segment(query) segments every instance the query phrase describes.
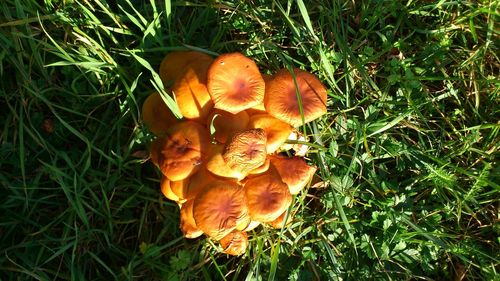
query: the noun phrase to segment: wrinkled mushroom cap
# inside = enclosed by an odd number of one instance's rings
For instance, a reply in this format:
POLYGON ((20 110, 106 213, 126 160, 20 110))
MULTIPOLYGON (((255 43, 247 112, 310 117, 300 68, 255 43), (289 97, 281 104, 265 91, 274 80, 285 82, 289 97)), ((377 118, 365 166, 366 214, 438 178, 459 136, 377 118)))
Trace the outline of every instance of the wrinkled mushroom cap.
POLYGON ((254 176, 259 175, 266 172, 269 169, 270 165, 270 159, 271 158, 267 157, 264 163, 260 166, 254 169, 249 172, 249 177, 250 175, 254 176))
MULTIPOLYGON (((276 118, 290 124, 295 127, 299 126, 303 124, 299 103, 297 96, 296 88, 292 74, 287 69, 283 69, 274 75, 272 80, 266 83, 266 92, 264 100, 264 104, 267 112, 276 118)), ((295 75, 300 95, 305 124, 321 116, 327 112, 326 104, 327 96, 326 88, 322 84, 317 77, 312 74, 302 70, 294 68, 293 71, 295 75)))
POLYGON ((207 235, 216 240, 221 239, 237 227, 243 224, 248 224, 248 211, 245 200, 244 189, 236 183, 228 181, 216 181, 207 187, 204 192, 200 193, 195 200, 193 210, 193 215, 197 226, 207 235))
POLYGON ((245 183, 245 195, 251 219, 262 222, 269 222, 276 219, 291 205, 292 197, 286 184, 283 183, 277 176, 272 173, 266 173, 266 174, 250 179, 245 183))
POLYGON ((248 245, 248 237, 246 233, 241 231, 233 231, 231 232, 225 236, 219 241, 221 246, 224 250, 224 252, 230 255, 237 256, 244 254, 248 245))
POLYGON ((192 239, 196 238, 202 235, 203 231, 198 228, 193 217, 193 206, 194 200, 187 200, 180 208, 180 228, 184 235, 184 237, 192 239))
POLYGON ((293 157, 287 157, 279 155, 275 155, 271 157, 271 164, 274 169, 278 172, 282 180, 289 188, 291 194, 298 194, 310 181, 318 168, 308 165, 303 158, 295 156, 293 157))
POLYGON ((265 83, 261 75, 257 66, 254 61, 239 53, 224 54, 215 59, 208 71, 208 89, 214 103, 216 109, 224 110, 234 114, 262 103, 264 97, 265 83))
POLYGON ((234 169, 228 166, 223 157, 224 146, 221 144, 210 144, 209 155, 207 159, 206 169, 210 172, 217 176, 221 177, 232 178, 238 180, 242 180, 247 174, 247 173, 234 169))
POLYGON ((208 116, 208 126, 212 125, 215 130, 213 136, 217 142, 222 143, 226 143, 236 132, 243 131, 248 125, 249 120, 249 116, 246 111, 242 111, 236 114, 232 114, 228 112, 220 110, 215 110, 208 116))
POLYGON ((264 130, 266 134, 267 142, 266 149, 268 154, 271 154, 278 150, 281 145, 286 141, 292 130, 291 125, 275 118, 268 114, 257 114, 251 116, 248 127, 251 128, 260 128, 264 130))
POLYGON ((197 123, 192 121, 187 121, 176 124, 170 128, 165 136, 153 141, 151 155, 153 161, 156 161, 160 169, 165 176, 172 181, 177 181, 185 179, 197 171, 202 163, 206 155, 209 143, 208 131, 204 127, 197 123))
POLYGON ((200 52, 194 51, 175 51, 177 52, 172 52, 166 55, 162 61, 159 68, 159 74, 162 81, 166 84, 170 81, 175 81, 182 73, 187 66, 193 64, 203 63, 208 61, 210 63, 213 59, 208 55, 200 52))
POLYGON ((266 146, 267 140, 265 131, 262 129, 248 129, 234 134, 230 141, 226 143, 224 151, 222 155, 224 160, 230 168, 243 174, 246 174, 264 164, 267 156, 266 146))
POLYGON ((163 134, 167 131, 169 127, 179 122, 179 121, 170 110, 166 105, 158 92, 154 92, 148 96, 144 102, 142 107, 141 118, 143 122, 148 128, 152 133, 158 136, 163 134))
POLYGON ((172 88, 172 91, 175 96, 179 109, 184 117, 189 119, 193 119, 204 122, 213 107, 213 103, 206 87, 206 80, 208 68, 211 62, 210 60, 203 60, 195 64, 191 64, 185 67, 183 72, 178 76, 172 88))

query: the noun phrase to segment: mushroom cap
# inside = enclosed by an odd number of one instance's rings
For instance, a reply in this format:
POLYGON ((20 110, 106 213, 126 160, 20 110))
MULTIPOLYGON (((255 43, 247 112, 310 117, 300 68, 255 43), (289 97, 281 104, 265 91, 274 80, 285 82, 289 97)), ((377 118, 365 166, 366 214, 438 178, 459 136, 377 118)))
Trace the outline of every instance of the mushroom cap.
POLYGON ((290 214, 285 223, 286 213, 286 211, 279 216, 279 217, 272 221, 267 223, 270 225, 270 226, 276 229, 280 229, 291 224, 292 220, 290 214))
POLYGON ((206 166, 204 166, 199 169, 195 174, 190 177, 189 185, 188 185, 186 193, 186 199, 189 200, 193 199, 199 194, 204 191, 209 184, 213 182, 221 179, 217 177, 213 174, 207 170, 206 166))
POLYGON ((266 173, 263 175, 249 179, 245 184, 245 196, 251 219, 261 222, 269 222, 278 218, 291 205, 292 197, 286 184, 283 183, 277 176, 272 173, 266 173))
POLYGON ((249 175, 259 175, 268 171, 268 170, 270 166, 270 159, 271 158, 267 157, 264 163, 260 166, 254 169, 249 172, 249 175))
POLYGON ((178 202, 182 203, 186 202, 187 196, 188 185, 190 181, 189 177, 182 180, 176 181, 170 181, 170 185, 171 191, 179 198, 178 202))
POLYGON ((244 189, 236 183, 228 181, 216 181, 211 184, 201 193, 197 196, 194 202, 193 215, 197 226, 207 235, 218 241, 242 224, 248 224, 248 211, 245 200, 244 189))
POLYGON ((241 171, 232 168, 228 166, 223 157, 224 146, 221 144, 210 144, 209 155, 207 159, 206 169, 210 172, 217 176, 236 179, 241 180, 248 174, 241 171))
POLYGON ((159 93, 157 92, 153 92, 146 98, 142 106, 141 117, 143 122, 148 128, 152 133, 158 136, 163 134, 174 124, 178 123, 179 121, 163 101, 159 93))
POLYGON ((251 116, 248 127, 251 128, 260 128, 264 130, 266 134, 267 140, 266 151, 267 149, 267 154, 271 154, 278 150, 281 145, 286 141, 292 130, 292 128, 289 124, 279 120, 268 114, 257 114, 251 116))
POLYGON ((224 252, 230 255, 237 256, 244 254, 248 245, 248 237, 246 233, 241 231, 233 231, 231 232, 225 236, 219 241, 221 246, 224 250, 224 252))
POLYGON ((246 110, 249 115, 258 114, 266 113, 266 110, 263 102, 258 104, 257 105, 250 108, 246 110))
POLYGON ((204 122, 213 107, 213 103, 206 87, 206 80, 208 68, 212 60, 202 60, 194 64, 190 64, 186 66, 182 72, 177 78, 172 88, 172 92, 174 93, 179 109, 184 117, 189 119, 193 119, 204 122))
POLYGON ((168 131, 165 136, 157 139, 152 144, 151 158, 156 161, 160 169, 165 176, 172 181, 179 181, 184 179, 195 173, 203 162, 206 156, 209 143, 208 131, 201 125, 192 121, 184 121, 172 126, 168 131))
POLYGON ((202 235, 203 231, 196 226, 196 223, 193 216, 193 206, 194 200, 187 200, 180 208, 180 228, 184 235, 184 237, 192 239, 196 238, 202 235))
POLYGON ((226 111, 220 110, 215 110, 208 116, 208 126, 212 125, 215 130, 214 137, 217 142, 222 143, 226 143, 232 136, 235 133, 246 129, 249 121, 249 116, 246 111, 242 111, 236 114, 233 114, 226 111))
POLYGON ((227 111, 234 114, 257 105, 263 101, 265 89, 265 83, 255 62, 240 53, 231 53, 221 55, 212 63, 208 71, 208 89, 214 103, 215 108, 227 111))
MULTIPOLYGON (((262 99, 262 102, 246 110, 249 115, 267 113, 264 105, 264 101, 262 99)), ((272 79, 272 75, 267 74, 263 73, 264 74, 261 74, 266 84, 272 79)))
POLYGON ((227 142, 222 155, 224 160, 230 168, 243 174, 246 174, 264 164, 267 156, 266 145, 267 140, 265 131, 262 129, 249 129, 237 133, 227 142))
POLYGON ((195 51, 175 51, 177 52, 172 52, 166 55, 162 61, 159 68, 159 74, 162 81, 166 84, 170 81, 175 81, 183 71, 185 67, 192 64, 196 64, 207 61, 210 62, 214 59, 207 54, 195 51))
POLYGON ((264 103, 260 104, 251 108, 245 110, 249 116, 255 115, 258 114, 267 114, 263 104, 264 103))
MULTIPOLYGON (((295 127, 299 126, 303 124, 299 103, 297 96, 296 88, 292 74, 286 69, 282 69, 272 77, 274 78, 266 84, 266 92, 264 100, 264 104, 267 112, 278 119, 288 123, 295 127)), ((326 104, 327 98, 327 90, 315 75, 299 69, 295 68, 293 70, 296 78, 298 90, 300 94, 301 102, 305 123, 309 122, 321 116, 327 112, 326 104)))
POLYGON ((277 171, 280 176, 282 181, 289 187, 290 193, 294 195, 299 193, 310 181, 318 168, 308 165, 303 158, 296 156, 291 157, 287 157, 279 155, 275 155, 270 157, 272 167, 277 171))
POLYGON ((243 231, 247 232, 253 230, 261 224, 259 221, 254 221, 252 220, 243 231))
POLYGON ((171 188, 171 181, 167 178, 164 176, 163 175, 160 181, 160 189, 163 195, 168 199, 179 203, 180 202, 180 198, 174 193, 173 192, 171 188))

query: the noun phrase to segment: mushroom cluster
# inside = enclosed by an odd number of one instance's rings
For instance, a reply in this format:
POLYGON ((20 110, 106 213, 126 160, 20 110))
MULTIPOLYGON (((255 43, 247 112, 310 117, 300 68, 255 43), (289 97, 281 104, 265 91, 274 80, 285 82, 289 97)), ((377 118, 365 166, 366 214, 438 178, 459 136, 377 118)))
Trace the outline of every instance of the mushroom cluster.
POLYGON ((180 207, 180 228, 186 238, 195 238, 204 234, 219 242, 224 252, 233 255, 243 255, 248 244, 247 232, 262 224, 281 229, 285 225, 286 212, 292 201, 292 195, 298 194, 309 183, 317 168, 309 165, 303 158, 308 146, 286 143, 287 140, 306 140, 294 128, 317 118, 326 113, 327 90, 314 75, 299 69, 293 69, 293 74, 284 68, 272 76, 262 74, 253 60, 239 53, 223 54, 214 59, 203 53, 191 51, 169 53, 161 63, 159 72, 167 92, 175 99, 184 118, 180 120, 176 118, 163 102, 159 93, 153 93, 145 100, 142 110, 142 121, 156 137, 150 148, 150 159, 162 172, 161 191, 165 197, 178 203, 180 207), (294 156, 289 157, 279 152, 294 149, 294 156))

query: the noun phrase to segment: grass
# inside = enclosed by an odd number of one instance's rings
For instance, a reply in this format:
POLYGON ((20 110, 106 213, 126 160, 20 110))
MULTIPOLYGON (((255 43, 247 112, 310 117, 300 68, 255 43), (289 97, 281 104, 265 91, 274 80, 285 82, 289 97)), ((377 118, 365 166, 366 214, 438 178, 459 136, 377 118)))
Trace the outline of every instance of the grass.
POLYGON ((10 280, 466 280, 500 280, 500 231, 499 222, 500 178, 499 158, 500 126, 498 35, 499 7, 498 1, 276 1, 203 1, 7 0, 0 2, 0 193, 0 280, 10 280), (270 73, 285 67, 299 67, 315 73, 329 89, 328 115, 304 128, 315 145, 308 157, 317 167, 325 188, 310 188, 296 198, 290 212, 294 224, 280 231, 260 227, 250 235, 251 245, 244 256, 235 258, 218 253, 216 243, 205 239, 184 240, 178 226, 179 215, 176 204, 163 199, 158 188, 159 174, 144 156, 151 134, 141 125, 139 109, 145 97, 159 85, 156 72, 163 56, 170 51, 188 48, 203 50, 213 55, 237 50, 253 58, 262 70, 270 73))

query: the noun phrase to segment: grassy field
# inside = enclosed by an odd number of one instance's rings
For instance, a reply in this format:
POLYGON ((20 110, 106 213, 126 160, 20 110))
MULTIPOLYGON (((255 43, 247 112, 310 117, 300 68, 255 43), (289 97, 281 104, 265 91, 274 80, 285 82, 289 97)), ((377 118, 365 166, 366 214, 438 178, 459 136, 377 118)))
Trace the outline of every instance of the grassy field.
POLYGON ((207 1, 42 0, 2 0, 0 10, 0 280, 444 280, 500 280, 500 171, 499 162, 500 122, 499 2, 495 1, 379 1, 301 0, 207 1), (315 147, 307 158, 318 167, 324 188, 309 188, 293 200, 293 224, 281 231, 260 227, 250 234, 251 245, 243 257, 230 257, 218 252, 217 243, 204 238, 185 240, 178 226, 179 216, 177 205, 163 198, 159 190, 159 172, 146 158, 146 147, 152 136, 140 122, 140 108, 145 97, 154 90, 156 72, 163 57, 170 51, 189 49, 202 50, 213 55, 238 51, 254 59, 263 72, 270 73, 287 66, 300 67, 317 75, 329 89, 328 115, 305 127, 315 147))

